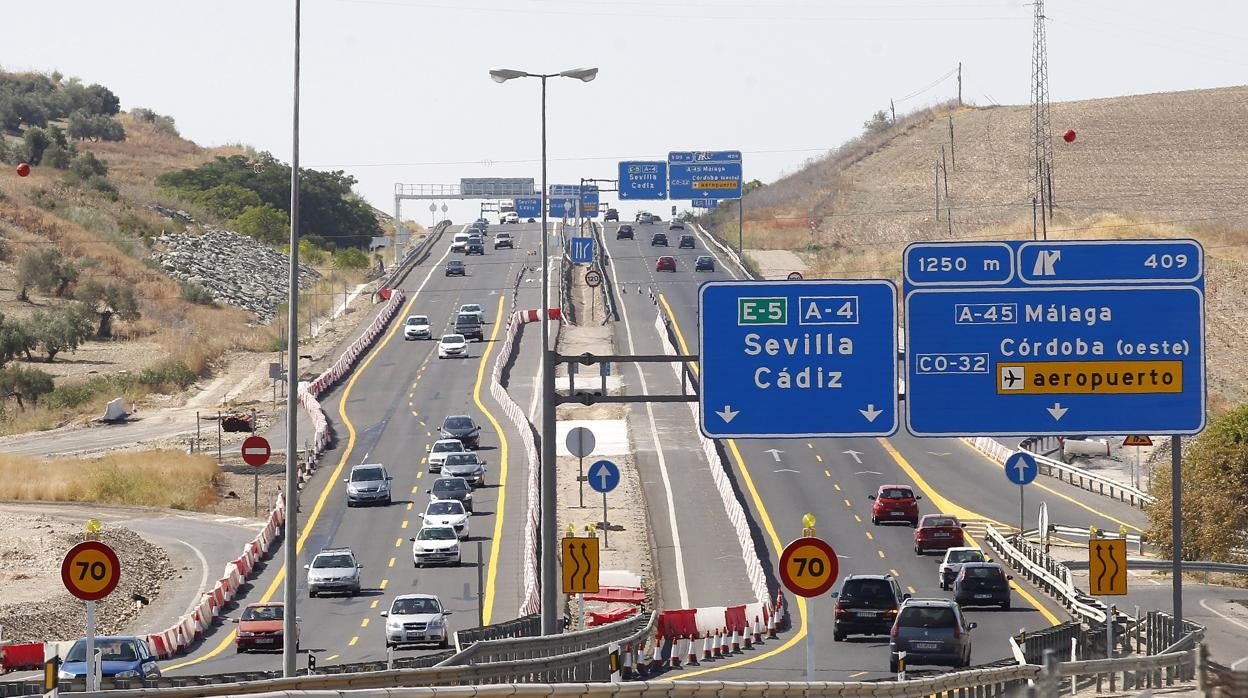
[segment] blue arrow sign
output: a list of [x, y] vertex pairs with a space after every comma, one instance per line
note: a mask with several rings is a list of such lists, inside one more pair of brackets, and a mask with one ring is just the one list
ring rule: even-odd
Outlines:
[[620, 471], [617, 465], [607, 460], [598, 460], [590, 466], [587, 476], [591, 488], [600, 493], [608, 493], [618, 486], [620, 479]]
[[600, 193], [597, 185], [569, 185], [553, 184], [548, 186], [551, 211], [549, 215], [556, 218], [566, 217], [571, 218], [577, 216], [577, 198], [580, 197], [580, 216], [590, 218], [596, 218], [599, 214]]
[[1004, 464], [1005, 473], [1010, 482], [1019, 485], [1025, 485], [1031, 483], [1036, 477], [1038, 473], [1038, 466], [1036, 461], [1030, 453], [1019, 451], [1008, 457]]
[[570, 253], [571, 261], [575, 264], [587, 264], [593, 262], [593, 256], [594, 242], [592, 237], [572, 237], [570, 240]]
[[907, 247], [904, 258], [907, 370], [907, 426], [917, 436], [1113, 434], [1133, 433], [1190, 434], [1199, 432], [1205, 424], [1203, 253], [1198, 243], [1188, 240], [1066, 241], [990, 243], [918, 243]]
[[541, 197], [521, 197], [514, 199], [515, 210], [518, 216], [522, 218], [536, 218], [541, 216]]
[[745, 282], [717, 281], [702, 284], [699, 295], [701, 388], [700, 393], [701, 429], [710, 438], [749, 437], [753, 438], [800, 437], [883, 436], [896, 432], [898, 383], [896, 352], [897, 307], [895, 286], [887, 280], [824, 280], [820, 281]]
[[668, 164], [662, 161], [623, 161], [618, 164], [618, 187], [620, 199], [650, 200], [667, 198]]

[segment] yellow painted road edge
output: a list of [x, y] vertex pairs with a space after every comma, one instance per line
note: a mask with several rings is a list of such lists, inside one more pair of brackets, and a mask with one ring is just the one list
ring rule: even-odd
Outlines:
[[[306, 540], [310, 534], [334, 485], [338, 480], [345, 465], [349, 460], [356, 441], [356, 432], [352, 423], [346, 413], [346, 405], [351, 392], [356, 382], [378, 354], [380, 349], [388, 344], [397, 332], [402, 323], [395, 322], [382, 341], [376, 344], [356, 370], [352, 371], [339, 402], [339, 416], [348, 433], [347, 443], [333, 472], [326, 482], [312, 510], [306, 520], [296, 543], [296, 556], [301, 551]], [[224, 651], [234, 640], [237, 631], [231, 630], [215, 648], [201, 656], [166, 668], [162, 671], [169, 671], [197, 664], [212, 658]], [[278, 569], [273, 581], [260, 599], [260, 603], [269, 602], [276, 594], [286, 574], [285, 565]], [[401, 313], [395, 317], [409, 315], [417, 298], [413, 295]], [[288, 534], [283, 544], [289, 544]]]
[[497, 499], [493, 537], [491, 541], [485, 593], [483, 603], [483, 624], [487, 626], [491, 623], [499, 556], [502, 541], [508, 468], [508, 443], [503, 429], [498, 421], [481, 400], [480, 391], [484, 378], [489, 356], [492, 352], [504, 315], [504, 307], [505, 297], [500, 296], [494, 326], [490, 339], [490, 346], [482, 356], [478, 369], [478, 373], [473, 395], [474, 402], [494, 427], [500, 442], [500, 463]]

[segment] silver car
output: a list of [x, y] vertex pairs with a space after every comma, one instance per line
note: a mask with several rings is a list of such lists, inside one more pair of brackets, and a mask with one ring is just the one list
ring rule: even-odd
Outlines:
[[429, 447], [428, 452], [427, 463], [429, 472], [434, 473], [440, 472], [446, 457], [451, 453], [462, 452], [466, 450], [460, 440], [451, 438], [453, 439], [440, 439], [436, 441]]
[[408, 644], [435, 644], [442, 648], [448, 647], [449, 635], [445, 617], [453, 612], [444, 609], [437, 596], [426, 594], [409, 594], [396, 597], [393, 601], [389, 610], [379, 614], [386, 619], [384, 628], [386, 648]]
[[442, 474], [449, 477], [462, 477], [474, 488], [484, 486], [485, 480], [486, 462], [475, 453], [466, 451], [464, 452], [448, 454], [443, 462]]
[[900, 653], [905, 652], [906, 666], [919, 665], [944, 665], [959, 668], [969, 666], [971, 662], [972, 643], [971, 632], [978, 624], [966, 620], [958, 604], [951, 599], [909, 599], [904, 602], [892, 628], [889, 645], [890, 650], [889, 671], [896, 674], [899, 669]]
[[971, 547], [952, 547], [947, 549], [944, 557], [940, 562], [938, 574], [938, 584], [942, 590], [949, 590], [961, 569], [963, 564], [970, 562], [984, 562], [989, 561], [980, 549]]
[[303, 566], [307, 572], [307, 583], [309, 596], [314, 598], [319, 594], [330, 592], [344, 593], [350, 596], [359, 595], [361, 588], [360, 578], [362, 565], [357, 562], [352, 550], [348, 548], [331, 548], [320, 551], [314, 558], [311, 564]]
[[347, 484], [347, 506], [351, 507], [357, 504], [378, 504], [389, 505], [391, 501], [391, 486], [392, 478], [382, 464], [361, 464], [353, 467], [349, 477], [343, 481]]

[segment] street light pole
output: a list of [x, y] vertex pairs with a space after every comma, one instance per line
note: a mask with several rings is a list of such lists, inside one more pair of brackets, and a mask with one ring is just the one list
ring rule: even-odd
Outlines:
[[286, 414], [287, 422], [286, 445], [286, 482], [283, 494], [285, 506], [285, 519], [283, 527], [283, 559], [285, 578], [283, 587], [284, 609], [283, 632], [283, 677], [296, 676], [297, 644], [296, 604], [296, 584], [298, 525], [298, 463], [297, 459], [298, 391], [298, 369], [300, 353], [298, 349], [299, 207], [299, 147], [300, 27], [301, 13], [300, 0], [295, 0], [294, 38], [293, 136], [291, 170], [289, 286], [288, 291], [288, 361], [287, 374], [292, 386], [287, 395]]

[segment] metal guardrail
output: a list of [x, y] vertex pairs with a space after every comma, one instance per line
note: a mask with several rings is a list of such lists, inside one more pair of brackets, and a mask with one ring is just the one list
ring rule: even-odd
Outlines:
[[1071, 582], [1069, 568], [1048, 555], [1038, 546], [1025, 541], [1027, 534], [1035, 535], [1035, 531], [1025, 532], [1019, 537], [1006, 538], [990, 523], [986, 528], [985, 541], [1004, 561], [1038, 587], [1060, 602], [1075, 616], [1091, 622], [1101, 623], [1105, 621], [1107, 610], [1104, 604], [1078, 591]]
[[[1198, 572], [1248, 575], [1248, 565], [1244, 564], [1211, 562], [1212, 561], [1182, 561], [1183, 572]], [[1132, 558], [1128, 557], [1127, 562], [1128, 569], [1170, 571], [1172, 567], [1172, 561], [1148, 558]], [[1088, 568], [1088, 561], [1076, 560], [1065, 563], [1070, 570], [1083, 570]]]
[[403, 258], [396, 263], [390, 273], [382, 280], [381, 288], [392, 288], [404, 278], [414, 265], [426, 255], [430, 248], [451, 225], [451, 220], [443, 220], [437, 224], [429, 234], [414, 248], [409, 247], [404, 253]]
[[599, 288], [602, 294], [605, 312], [605, 316], [602, 324], [619, 320], [619, 316], [615, 296], [615, 287], [614, 280], [609, 274], [609, 254], [604, 235], [604, 226], [591, 221], [594, 236], [596, 240], [598, 254], [594, 256], [593, 267], [599, 272], [602, 282]]
[[699, 224], [691, 222], [690, 224], [696, 228], [719, 249], [722, 254], [729, 257], [747, 279], [757, 280], [757, 278], [750, 269], [743, 261], [736, 251], [729, 246], [720, 241], [717, 235]]
[[[1088, 539], [1092, 538], [1092, 534], [1089, 528], [1059, 524], [1049, 524], [1047, 534], [1065, 537]], [[1105, 529], [1098, 529], [1096, 537], [1100, 539], [1125, 539], [1128, 543], [1136, 546], [1140, 551], [1147, 540], [1144, 535], [1127, 532], [1124, 536]]]
[[[1099, 474], [1076, 467], [1038, 452], [1032, 452], [1041, 473], [1074, 485], [1082, 489], [1122, 501], [1141, 508], [1153, 502], [1155, 498], [1142, 490], [1123, 484]], [[1027, 451], [1029, 442], [1034, 446], [1042, 446], [1043, 442], [1029, 439], [1020, 444]]]
[[610, 642], [625, 643], [646, 637], [657, 621], [657, 612], [645, 616], [636, 615], [610, 624], [575, 632], [515, 639], [497, 639], [478, 642], [464, 649], [441, 663], [439, 667], [447, 667], [537, 659], [552, 655], [561, 655], [596, 648], [604, 648]]
[[478, 628], [472, 628], [456, 631], [455, 636], [455, 646], [461, 650], [481, 642], [512, 638], [534, 637], [540, 635], [541, 629], [540, 614], [531, 614], [516, 619]]

